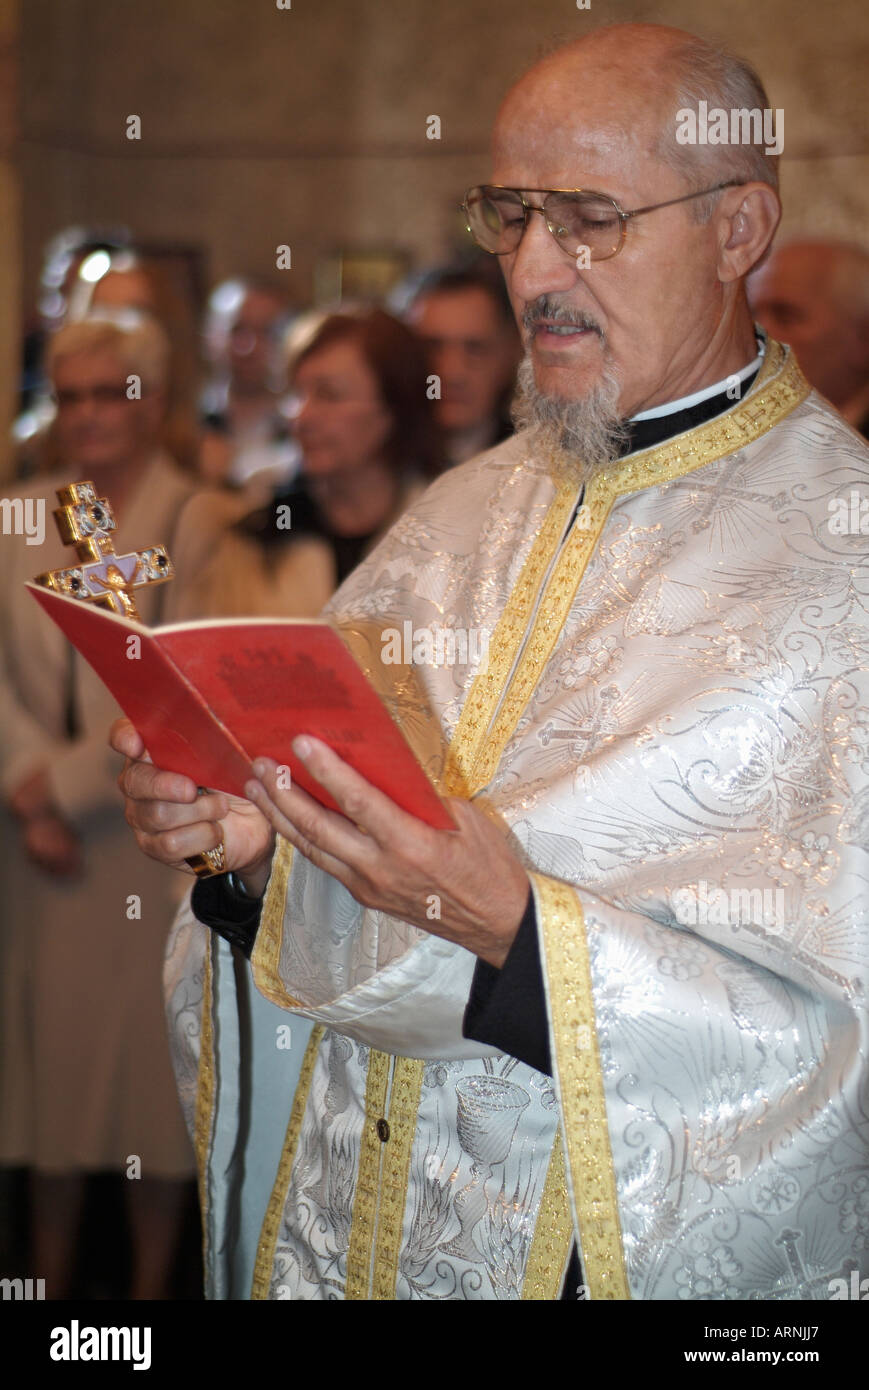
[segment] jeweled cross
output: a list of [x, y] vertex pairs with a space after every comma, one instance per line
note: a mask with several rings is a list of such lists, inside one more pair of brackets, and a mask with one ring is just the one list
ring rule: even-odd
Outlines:
[[162, 583], [174, 576], [174, 569], [165, 547], [160, 545], [122, 555], [116, 554], [112, 537], [117, 525], [108, 499], [97, 497], [94, 483], [82, 481], [57, 490], [60, 507], [53, 512], [63, 543], [75, 546], [80, 562], [77, 566], [49, 571], [37, 576], [35, 582], [66, 596], [96, 604], [133, 619], [139, 617], [132, 591], [150, 584]]

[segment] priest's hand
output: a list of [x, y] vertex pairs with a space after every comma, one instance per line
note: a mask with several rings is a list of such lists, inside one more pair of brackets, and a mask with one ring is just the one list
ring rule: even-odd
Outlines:
[[267, 882], [275, 837], [266, 817], [248, 801], [215, 791], [201, 796], [191, 778], [156, 768], [146, 752], [142, 739], [128, 719], [119, 719], [111, 726], [110, 745], [127, 759], [118, 781], [125, 798], [125, 815], [143, 852], [164, 863], [193, 874], [185, 858], [215, 847], [223, 840], [227, 870], [237, 871], [249, 893], [259, 894]]
[[345, 816], [324, 808], [300, 788], [280, 789], [277, 763], [261, 757], [252, 764], [256, 779], [245, 785], [245, 792], [268, 819], [273, 828], [316, 865], [340, 881], [363, 906], [381, 910], [462, 946], [495, 966], [502, 967], [525, 910], [530, 886], [527, 873], [507, 842], [503, 828], [470, 803], [452, 798], [447, 805], [458, 826], [454, 831], [435, 830], [400, 808], [317, 739], [303, 736], [294, 740], [293, 749], [308, 771], [331, 795]]

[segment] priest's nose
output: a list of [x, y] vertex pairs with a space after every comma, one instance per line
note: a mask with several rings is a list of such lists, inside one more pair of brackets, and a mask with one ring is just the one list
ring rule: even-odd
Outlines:
[[569, 290], [575, 287], [580, 279], [575, 260], [562, 249], [549, 231], [542, 215], [533, 212], [528, 215], [527, 223], [517, 251], [501, 258], [506, 281], [512, 295], [528, 304], [545, 294]]

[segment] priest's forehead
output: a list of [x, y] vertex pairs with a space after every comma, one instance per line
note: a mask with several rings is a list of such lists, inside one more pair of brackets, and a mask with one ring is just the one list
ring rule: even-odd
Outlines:
[[523, 187], [574, 187], [581, 183], [610, 189], [620, 180], [631, 186], [638, 177], [655, 177], [648, 161], [660, 162], [659, 147], [669, 139], [674, 141], [677, 89], [685, 73], [679, 56], [693, 37], [679, 30], [647, 25], [618, 25], [562, 47], [535, 64], [507, 94], [497, 116], [493, 140], [493, 179], [497, 182], [511, 182], [505, 175], [522, 167]]

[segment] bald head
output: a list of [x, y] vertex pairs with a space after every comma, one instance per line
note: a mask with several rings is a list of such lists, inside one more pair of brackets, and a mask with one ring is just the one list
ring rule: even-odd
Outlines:
[[543, 57], [513, 87], [502, 102], [494, 132], [491, 183], [521, 192], [526, 207], [542, 212], [545, 190], [580, 190], [601, 194], [630, 218], [597, 204], [588, 214], [588, 229], [603, 227], [610, 241], [596, 237], [594, 260], [579, 234], [575, 251], [559, 219], [582, 218], [582, 211], [538, 216], [526, 211], [524, 232], [509, 199], [499, 200], [520, 239], [499, 256], [518, 323], [523, 327], [537, 392], [553, 401], [595, 401], [603, 390], [622, 419], [724, 379], [754, 359], [756, 347], [742, 280], [768, 247], [781, 213], [771, 174], [752, 172], [745, 146], [680, 146], [676, 140], [679, 107], [690, 103], [691, 80], [700, 81], [698, 100], [731, 104], [735, 72], [751, 105], [766, 96], [746, 65], [689, 34], [664, 26], [633, 24], [600, 29]]
[[857, 416], [867, 405], [865, 397], [869, 381], [869, 252], [856, 245], [832, 240], [809, 239], [790, 242], [776, 249], [762, 267], [749, 279], [749, 296], [756, 318], [774, 337], [791, 344], [809, 381], [847, 416], [852, 417], [851, 403], [857, 400]]
[[600, 85], [612, 89], [613, 101], [608, 104], [621, 129], [632, 130], [638, 117], [650, 104], [654, 110], [661, 102], [660, 69], [669, 67], [689, 36], [679, 30], [657, 25], [625, 24], [601, 29], [560, 46], [540, 59], [520, 77], [504, 98], [496, 119], [495, 146], [497, 152], [498, 132], [501, 123], [536, 115], [542, 101], [550, 100], [553, 113], [568, 119], [582, 93], [582, 85], [592, 73]]
[[571, 124], [580, 110], [588, 109], [586, 98], [589, 81], [594, 85], [595, 139], [594, 148], [602, 160], [613, 142], [632, 145], [640, 154], [651, 155], [659, 137], [666, 97], [658, 75], [661, 62], [671, 58], [683, 37], [679, 31], [646, 25], [632, 25], [602, 30], [570, 43], [543, 58], [524, 74], [505, 97], [497, 116], [493, 141], [494, 160], [497, 165], [518, 126], [534, 132], [542, 152], [554, 124]]
[[[646, 156], [666, 162], [682, 177], [686, 191], [730, 180], [745, 182], [760, 180], [778, 189], [777, 156], [767, 154], [763, 143], [682, 144], [677, 141], [678, 111], [697, 109], [702, 99], [710, 110], [769, 110], [769, 99], [760, 78], [746, 61], [699, 37], [677, 28], [650, 24], [618, 24], [602, 28], [562, 46], [542, 58], [520, 78], [503, 101], [496, 122], [493, 145], [496, 163], [500, 146], [515, 121], [569, 120], [592, 81], [597, 95], [594, 111], [612, 139], [633, 144]], [[691, 206], [699, 220], [705, 220], [714, 204], [708, 198]]]

